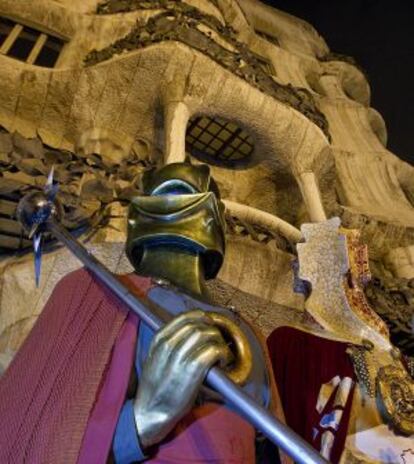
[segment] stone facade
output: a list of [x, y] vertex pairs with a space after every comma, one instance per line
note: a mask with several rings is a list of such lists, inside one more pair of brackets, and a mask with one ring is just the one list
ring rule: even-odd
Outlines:
[[303, 325], [304, 298], [293, 291], [292, 263], [296, 258], [296, 243], [301, 240], [300, 224], [339, 216], [344, 227], [358, 228], [369, 247], [371, 268], [376, 277], [366, 293], [376, 309], [396, 330], [396, 343], [412, 355], [414, 347], [409, 341], [414, 310], [412, 294], [414, 273], [414, 168], [386, 150], [386, 126], [381, 116], [370, 105], [370, 90], [366, 77], [351, 59], [330, 53], [327, 45], [310, 24], [254, 0], [110, 0], [100, 3], [96, 0], [22, 1], [0, 0], [0, 16], [59, 38], [65, 43], [53, 69], [18, 60], [0, 45], [0, 247], [0, 364], [6, 365], [30, 329], [59, 277], [80, 265], [52, 243], [45, 257], [40, 288], [35, 290], [29, 244], [13, 215], [18, 200], [24, 192], [43, 185], [50, 167], [54, 165], [66, 214], [65, 225], [80, 234], [113, 270], [121, 272], [129, 269], [121, 250], [125, 235], [125, 209], [131, 197], [140, 191], [140, 177], [145, 170], [160, 164], [194, 158], [186, 148], [186, 130], [192, 117], [200, 115], [231, 121], [248, 133], [254, 142], [254, 151], [247, 160], [231, 168], [220, 162], [212, 163], [212, 171], [227, 207], [228, 245], [224, 267], [211, 289], [218, 303], [232, 306], [261, 328], [265, 336], [280, 324]]

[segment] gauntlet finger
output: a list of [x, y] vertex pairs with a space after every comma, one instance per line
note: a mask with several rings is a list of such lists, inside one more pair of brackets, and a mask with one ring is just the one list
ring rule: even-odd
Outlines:
[[192, 361], [192, 354], [202, 349], [207, 347], [211, 344], [218, 345], [222, 345], [226, 346], [225, 342], [218, 328], [212, 325], [202, 324], [195, 324], [191, 326], [191, 331], [184, 340], [182, 339], [176, 344], [174, 352], [171, 353], [170, 358], [171, 362], [179, 364], [180, 366]]
[[157, 332], [153, 339], [152, 345], [158, 345], [164, 343], [164, 341], [173, 335], [183, 326], [191, 322], [209, 322], [210, 320], [204, 311], [197, 309], [182, 314], [176, 317]]
[[190, 320], [183, 322], [178, 326], [176, 330], [168, 335], [159, 337], [153, 340], [151, 344], [150, 351], [154, 353], [166, 349], [169, 351], [187, 339], [193, 333], [198, 329], [203, 329], [207, 327], [207, 324], [198, 319], [197, 321]]
[[209, 369], [215, 364], [219, 363], [221, 367], [224, 367], [232, 362], [233, 356], [228, 346], [223, 343], [215, 343], [199, 349], [191, 354], [191, 369], [194, 382], [201, 384]]
[[185, 344], [186, 348], [181, 354], [181, 355], [185, 355], [186, 350], [191, 351], [197, 346], [206, 342], [202, 341], [213, 338], [215, 342], [221, 339], [221, 335], [218, 329], [212, 325], [211, 325], [199, 321], [195, 322], [189, 322], [179, 328], [177, 332], [173, 334], [169, 337], [160, 339], [158, 343], [151, 345], [148, 357], [152, 362], [167, 369], [171, 368], [171, 363], [180, 362], [183, 358], [180, 356], [180, 361], [177, 360], [177, 354]]

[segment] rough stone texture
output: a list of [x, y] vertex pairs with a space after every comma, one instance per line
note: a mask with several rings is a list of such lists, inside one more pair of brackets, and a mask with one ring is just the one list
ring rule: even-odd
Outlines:
[[277, 327], [286, 325], [291, 326], [297, 326], [304, 325], [303, 315], [303, 311], [280, 305], [263, 298], [241, 290], [219, 279], [215, 279], [209, 283], [208, 287], [212, 297], [213, 302], [217, 305], [229, 308], [235, 313], [244, 318], [253, 325], [261, 330], [262, 334], [266, 337]]
[[[136, 27], [125, 37], [119, 40], [107, 48], [89, 53], [85, 59], [86, 65], [93, 65], [109, 59], [124, 52], [148, 46], [157, 42], [170, 40], [181, 42], [205, 54], [262, 91], [298, 110], [320, 127], [330, 139], [329, 131], [326, 120], [316, 107], [310, 93], [307, 89], [295, 89], [289, 84], [285, 86], [277, 82], [261, 67], [259, 59], [251, 52], [247, 46], [236, 39], [234, 32], [231, 28], [225, 27], [213, 16], [201, 14], [197, 8], [191, 7], [181, 2], [175, 1], [164, 5], [169, 11], [153, 17], [143, 26], [139, 21]], [[139, 1], [133, 2], [121, 2], [109, 0], [97, 11], [108, 13], [132, 11], [141, 8], [145, 9], [151, 7], [152, 3]]]
[[[363, 239], [369, 246], [372, 268], [381, 285], [372, 285], [370, 298], [378, 303], [377, 311], [389, 320], [391, 329], [399, 324], [391, 298], [394, 279], [413, 275], [412, 249], [414, 242], [414, 169], [386, 150], [386, 126], [380, 115], [370, 106], [370, 90], [365, 75], [352, 61], [331, 53], [326, 43], [308, 23], [253, 0], [162, 0], [152, 1], [42, 0], [0, 0], [0, 14], [68, 39], [55, 68], [39, 68], [0, 54], [0, 124], [5, 130], [0, 131], [0, 239], [12, 250], [30, 245], [21, 238], [13, 214], [18, 199], [26, 190], [42, 186], [50, 166], [55, 164], [70, 227], [78, 228], [86, 214], [90, 244], [106, 250], [106, 261], [116, 268], [125, 235], [125, 207], [143, 170], [163, 163], [167, 140], [172, 140], [177, 114], [165, 118], [165, 107], [185, 107], [188, 117], [205, 114], [233, 121], [253, 137], [255, 148], [249, 162], [231, 169], [225, 166], [211, 166], [224, 199], [238, 204], [237, 214], [228, 214], [228, 247], [226, 261], [214, 292], [220, 302], [230, 301], [266, 334], [279, 324], [302, 325], [303, 298], [293, 292], [292, 263], [295, 259], [295, 229], [312, 219], [311, 207], [329, 217], [340, 216], [343, 226], [361, 229]], [[0, 262], [0, 363], [6, 364], [30, 329], [57, 280], [76, 266], [61, 249], [45, 255], [41, 288], [34, 290], [31, 256], [4, 254]], [[405, 341], [413, 308], [410, 298], [400, 298], [398, 314], [404, 314]], [[299, 184], [303, 178], [316, 179], [312, 189], [302, 189]], [[290, 237], [283, 234], [283, 220], [292, 226]], [[398, 292], [407, 292], [407, 284], [399, 282]]]
[[65, 150], [56, 150], [42, 143], [40, 138], [25, 138], [18, 132], [10, 134], [0, 127], [0, 151], [2, 155], [0, 162], [0, 244], [2, 251], [17, 249], [27, 249], [29, 241], [18, 239], [23, 232], [15, 218], [15, 209], [20, 198], [29, 190], [42, 188], [51, 169], [54, 168], [54, 179], [60, 184], [57, 198], [64, 208], [63, 224], [70, 229], [79, 229], [86, 226], [92, 229], [101, 227], [107, 223], [110, 217], [109, 208], [115, 202], [128, 203], [131, 198], [140, 192], [139, 183], [143, 173], [154, 166], [153, 162], [135, 151], [125, 153], [120, 146], [116, 144], [116, 140], [104, 131], [95, 131], [95, 133], [86, 133], [80, 144], [76, 154]]
[[368, 285], [366, 292], [367, 297], [371, 305], [390, 327], [392, 341], [409, 356], [414, 357], [414, 339], [413, 335], [414, 325], [414, 279], [394, 278], [383, 278], [374, 278]]
[[386, 257], [385, 261], [396, 277], [411, 279], [414, 278], [414, 247], [412, 244], [411, 246], [405, 247], [394, 248]]

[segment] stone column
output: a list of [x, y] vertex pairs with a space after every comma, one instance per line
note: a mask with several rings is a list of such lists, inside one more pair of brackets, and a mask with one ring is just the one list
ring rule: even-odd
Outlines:
[[164, 160], [165, 164], [169, 164], [177, 162], [183, 162], [185, 159], [185, 138], [187, 125], [190, 114], [187, 105], [181, 101], [172, 101], [166, 103], [164, 107]]
[[297, 177], [297, 181], [299, 185], [301, 192], [305, 202], [306, 207], [312, 222], [319, 222], [324, 221], [327, 219], [322, 202], [318, 185], [314, 173], [310, 171], [300, 173]]

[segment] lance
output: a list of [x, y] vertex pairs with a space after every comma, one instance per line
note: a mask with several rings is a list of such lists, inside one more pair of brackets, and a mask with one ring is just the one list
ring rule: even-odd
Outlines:
[[[57, 189], [53, 182], [52, 172], [43, 192], [33, 192], [28, 194], [21, 199], [17, 208], [17, 216], [23, 227], [33, 239], [35, 250], [35, 262], [36, 282], [39, 278], [41, 253], [41, 234], [47, 231], [66, 246], [83, 264], [90, 271], [151, 328], [157, 332], [171, 318], [164, 309], [145, 298], [138, 297], [134, 294], [110, 271], [89, 252], [80, 242], [67, 231], [59, 221], [63, 212], [55, 198]], [[312, 447], [289, 427], [278, 420], [266, 409], [258, 404], [238, 386], [230, 380], [220, 368], [213, 366], [208, 372], [204, 381], [206, 385], [215, 390], [224, 398], [247, 420], [258, 430], [299, 464], [322, 464], [328, 462]]]

